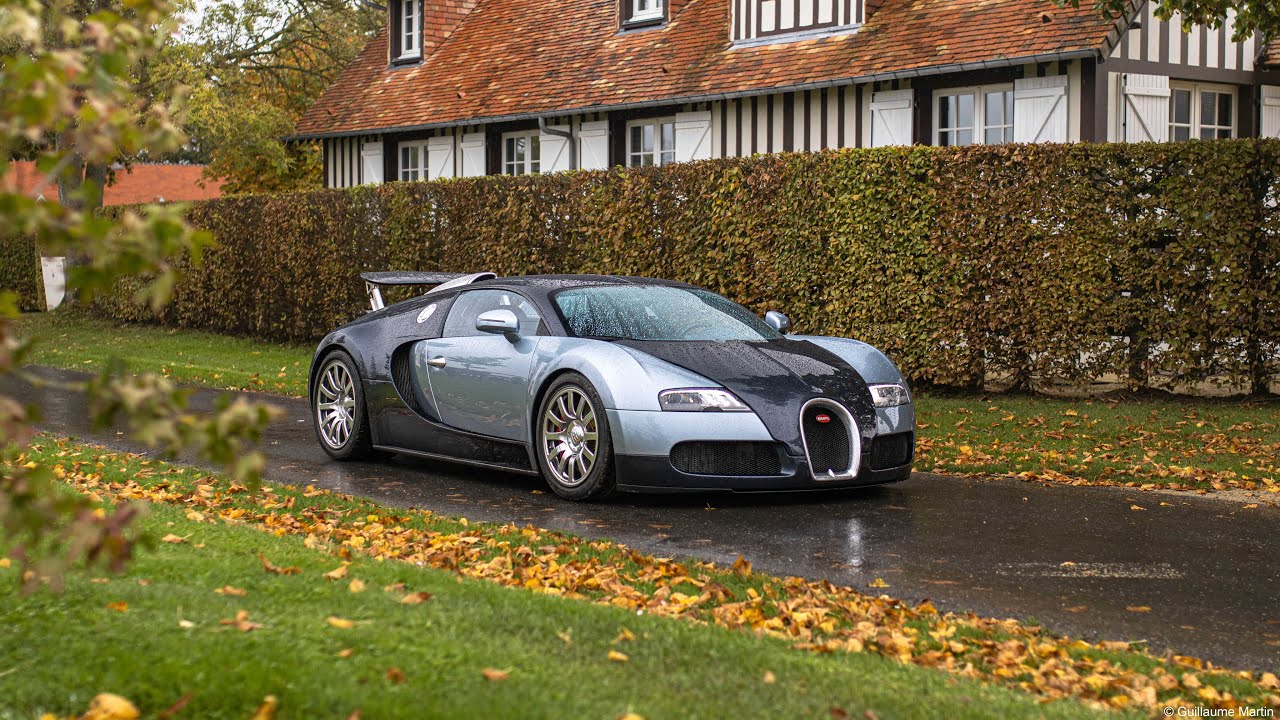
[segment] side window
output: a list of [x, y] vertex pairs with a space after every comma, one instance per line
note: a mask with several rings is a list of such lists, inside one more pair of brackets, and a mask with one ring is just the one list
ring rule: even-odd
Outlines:
[[475, 328], [476, 321], [481, 314], [493, 310], [505, 309], [513, 312], [519, 321], [521, 335], [526, 337], [537, 336], [541, 323], [541, 316], [533, 305], [525, 298], [517, 293], [501, 290], [473, 290], [464, 293], [455, 301], [449, 313], [443, 332], [443, 337], [457, 337], [480, 336], [485, 334]]

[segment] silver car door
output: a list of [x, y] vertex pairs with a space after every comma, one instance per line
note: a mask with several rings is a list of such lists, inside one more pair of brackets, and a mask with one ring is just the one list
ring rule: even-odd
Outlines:
[[[525, 442], [529, 436], [529, 378], [542, 320], [532, 304], [519, 294], [504, 290], [478, 289], [464, 292], [450, 309], [442, 337], [426, 341], [430, 390], [442, 421], [455, 428], [488, 436]], [[493, 310], [509, 310], [516, 315], [520, 328], [519, 338], [476, 330], [476, 321], [481, 314]]]

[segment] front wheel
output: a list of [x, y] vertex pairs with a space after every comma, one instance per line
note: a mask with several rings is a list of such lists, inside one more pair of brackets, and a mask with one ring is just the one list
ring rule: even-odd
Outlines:
[[537, 459], [543, 476], [558, 495], [571, 500], [603, 499], [614, 491], [615, 485], [612, 445], [608, 422], [601, 399], [587, 379], [576, 373], [567, 373], [558, 377], [544, 395], [539, 411], [537, 430]]
[[354, 362], [345, 352], [335, 350], [324, 357], [312, 395], [313, 418], [318, 439], [324, 451], [336, 460], [355, 460], [370, 456], [372, 452], [371, 437], [360, 378]]

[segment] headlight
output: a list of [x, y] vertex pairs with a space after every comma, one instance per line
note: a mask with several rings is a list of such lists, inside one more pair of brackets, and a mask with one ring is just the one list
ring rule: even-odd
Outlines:
[[749, 407], [730, 392], [720, 389], [698, 389], [677, 389], [664, 391], [659, 394], [659, 402], [662, 410], [695, 412], [708, 411], [726, 411], [730, 412], [749, 411]]
[[908, 389], [904, 385], [898, 384], [881, 384], [877, 385], [868, 385], [873, 399], [874, 406], [878, 408], [895, 407], [912, 403]]

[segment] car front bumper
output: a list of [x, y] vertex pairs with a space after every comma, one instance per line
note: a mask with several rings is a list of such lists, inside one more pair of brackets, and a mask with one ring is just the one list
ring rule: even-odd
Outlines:
[[[694, 474], [677, 468], [671, 457], [672, 448], [683, 442], [742, 442], [746, 443], [777, 442], [754, 413], [719, 413], [715, 414], [609, 410], [608, 414], [615, 452], [615, 467], [618, 489], [623, 491], [661, 493], [720, 491], [749, 492], [807, 491], [880, 485], [904, 480], [911, 475], [914, 453], [914, 414], [911, 405], [877, 410], [876, 427], [863, 435], [863, 453], [858, 472], [853, 478], [814, 479], [806, 458], [782, 451], [779, 472], [766, 475], [720, 474]], [[911, 432], [910, 449], [904, 464], [872, 469], [871, 449], [877, 437]]]

